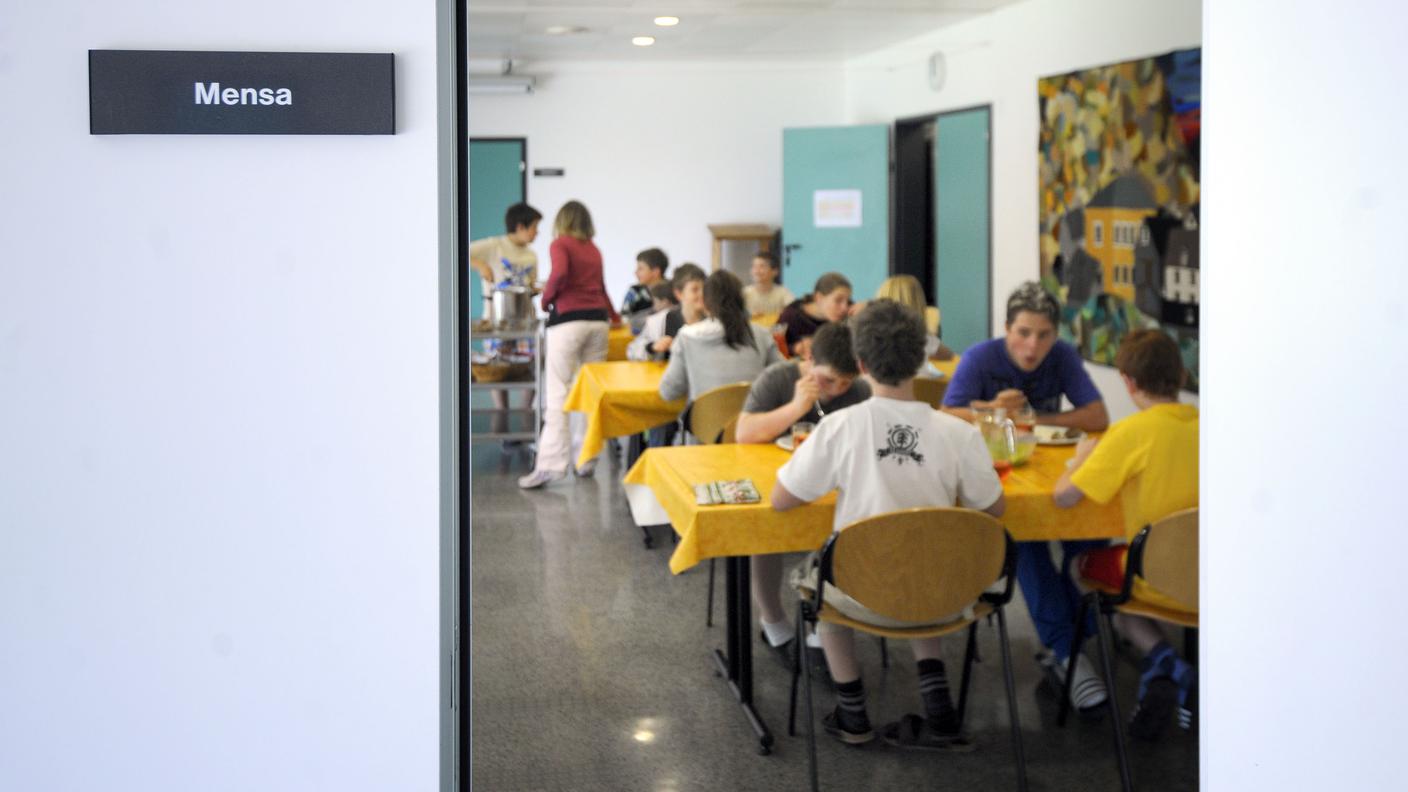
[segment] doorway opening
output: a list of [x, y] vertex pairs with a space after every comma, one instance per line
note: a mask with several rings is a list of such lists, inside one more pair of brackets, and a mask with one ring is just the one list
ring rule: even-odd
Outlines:
[[986, 105], [896, 120], [895, 129], [894, 211], [891, 216], [893, 248], [892, 273], [912, 275], [918, 279], [930, 304], [939, 308], [943, 342], [959, 353], [990, 336], [992, 304], [990, 106]]

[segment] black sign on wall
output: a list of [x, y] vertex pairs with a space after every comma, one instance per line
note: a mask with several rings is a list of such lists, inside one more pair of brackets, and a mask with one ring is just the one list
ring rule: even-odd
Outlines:
[[298, 53], [107, 50], [89, 50], [90, 134], [282, 134], [391, 135], [395, 130], [394, 58], [393, 54]]

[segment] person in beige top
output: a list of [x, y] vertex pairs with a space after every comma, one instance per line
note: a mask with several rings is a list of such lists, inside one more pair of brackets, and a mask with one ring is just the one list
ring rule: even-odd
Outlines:
[[[527, 286], [539, 292], [536, 281], [537, 255], [529, 246], [536, 239], [541, 213], [526, 203], [518, 203], [509, 207], [505, 215], [506, 235], [485, 238], [472, 242], [469, 248], [470, 267], [482, 278], [483, 318], [492, 318], [492, 294], [498, 284]], [[493, 414], [492, 431], [501, 433], [509, 430], [507, 414], [501, 412]], [[493, 390], [492, 397], [495, 408], [502, 409], [509, 407], [508, 392], [504, 390]], [[536, 395], [533, 391], [524, 391], [523, 409], [531, 408]], [[531, 341], [522, 341], [517, 344], [519, 353], [531, 353]], [[514, 441], [504, 441], [503, 446], [507, 451], [519, 444]], [[486, 342], [492, 351], [497, 350], [499, 342], [491, 340]]]
[[768, 251], [760, 251], [753, 259], [750, 271], [753, 282], [744, 287], [744, 297], [746, 309], [749, 315], [754, 316], [779, 313], [796, 298], [785, 286], [776, 282], [781, 271], [776, 257]]
[[484, 316], [490, 316], [492, 293], [496, 286], [507, 281], [511, 285], [527, 286], [536, 289], [537, 254], [529, 247], [536, 238], [541, 213], [526, 203], [518, 203], [509, 207], [505, 215], [506, 234], [473, 241], [469, 248], [470, 267], [481, 276], [483, 282]]

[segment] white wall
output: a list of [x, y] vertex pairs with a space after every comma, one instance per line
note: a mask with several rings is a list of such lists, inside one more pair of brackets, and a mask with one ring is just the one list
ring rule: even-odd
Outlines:
[[538, 63], [525, 65], [521, 71], [544, 76], [533, 96], [470, 95], [470, 135], [527, 137], [529, 167], [565, 167], [565, 178], [529, 177], [528, 200], [546, 216], [536, 248], [545, 274], [552, 217], [566, 200], [580, 199], [592, 212], [605, 262], [607, 287], [616, 302], [632, 282], [636, 252], [658, 245], [670, 256], [671, 266], [691, 260], [708, 269], [712, 250], [708, 224], [754, 222], [780, 227], [782, 216], [782, 128], [842, 123], [842, 73], [839, 65], [686, 63], [641, 65], [610, 63]]
[[[1027, 0], [961, 24], [949, 27], [845, 63], [847, 123], [875, 123], [983, 104], [992, 104], [993, 308], [994, 332], [1000, 332], [1005, 316], [1005, 297], [1020, 283], [1039, 275], [1037, 169], [1038, 109], [1036, 83], [1043, 76], [1195, 46], [1201, 42], [1201, 0]], [[1089, 369], [1115, 418], [1135, 411], [1113, 368], [1090, 365]], [[928, 87], [927, 60], [936, 51], [946, 53], [947, 82], [937, 93]], [[1197, 402], [1194, 395], [1185, 393], [1185, 400]]]
[[[1408, 214], [1408, 155], [1401, 142], [1408, 114], [1399, 98], [1408, 57], [1401, 35], [1408, 21], [1403, 4], [1384, 0], [1337, 7], [1298, 3], [1268, 7], [1253, 0], [1223, 0], [1208, 4], [1203, 172], [1210, 189], [1204, 202], [1204, 257], [1236, 264], [1209, 268], [1203, 281], [1204, 331], [1216, 341], [1204, 349], [1207, 407], [1203, 412], [1203, 600], [1205, 604], [1202, 745], [1205, 789], [1381, 790], [1402, 788], [1402, 714], [1408, 706], [1404, 632], [1399, 623], [1403, 590], [1400, 560], [1408, 555], [1399, 413], [1408, 384], [1408, 362], [1401, 341], [1408, 286], [1404, 254], [1387, 244]], [[1310, 194], [1336, 197], [1329, 202], [1301, 199]], [[1310, 419], [1325, 406], [1335, 418]]]
[[[0, 695], [0, 790], [185, 790], [432, 789], [438, 770], [438, 469], [435, 5], [372, 0], [251, 0], [238, 4], [85, 0], [65, 3], [9, 3], [0, 37], [0, 93], [8, 110], [0, 132]], [[399, 134], [393, 137], [89, 136], [86, 54], [89, 48], [396, 52]]]

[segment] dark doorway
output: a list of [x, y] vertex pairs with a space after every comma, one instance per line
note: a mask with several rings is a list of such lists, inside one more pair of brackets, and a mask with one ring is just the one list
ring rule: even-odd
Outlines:
[[923, 287], [926, 300], [933, 306], [935, 299], [934, 172], [935, 115], [900, 120], [895, 123], [895, 139], [894, 210], [892, 214], [892, 252], [891, 273], [912, 275], [917, 278]]

